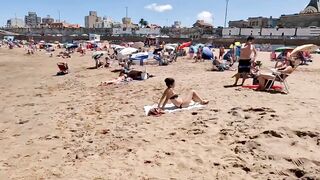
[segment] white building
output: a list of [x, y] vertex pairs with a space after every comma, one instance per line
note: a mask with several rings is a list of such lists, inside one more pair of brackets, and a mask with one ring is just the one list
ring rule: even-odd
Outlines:
[[320, 37], [320, 28], [224, 28], [222, 32], [223, 37], [238, 36], [247, 36], [266, 37], [281, 37], [285, 36], [292, 37], [294, 36], [299, 37], [316, 37], [314, 36]]
[[174, 21], [174, 23], [172, 27], [175, 28], [181, 28], [182, 27], [181, 24], [182, 24], [181, 21]]
[[7, 27], [10, 28], [21, 28], [25, 27], [25, 23], [23, 19], [16, 18], [12, 18], [8, 20], [7, 21]]
[[104, 17], [102, 20], [95, 23], [95, 27], [98, 28], [112, 28], [113, 26], [113, 22], [112, 18], [108, 17]]
[[153, 35], [155, 36], [160, 35], [160, 28], [154, 28], [156, 29], [150, 28], [139, 28], [139, 29], [134, 31], [134, 34], [139, 35]]
[[112, 35], [116, 36], [127, 35], [132, 35], [133, 30], [130, 28], [113, 28]]

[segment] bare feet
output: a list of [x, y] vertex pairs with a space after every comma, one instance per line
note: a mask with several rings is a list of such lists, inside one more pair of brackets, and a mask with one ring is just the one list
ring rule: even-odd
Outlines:
[[204, 105], [210, 104], [209, 103], [209, 101], [208, 100], [204, 100], [199, 104]]

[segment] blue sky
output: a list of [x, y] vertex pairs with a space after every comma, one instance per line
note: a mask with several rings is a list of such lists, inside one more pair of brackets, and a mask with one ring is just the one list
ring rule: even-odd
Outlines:
[[[16, 13], [18, 18], [22, 18], [26, 15], [28, 11], [35, 11], [42, 17], [49, 15], [58, 19], [58, 9], [61, 13], [61, 19], [71, 23], [84, 24], [84, 17], [91, 10], [97, 10], [99, 16], [108, 16], [113, 18], [114, 20], [119, 21], [125, 16], [125, 7], [129, 7], [129, 16], [137, 23], [141, 17], [152, 23], [163, 25], [171, 25], [176, 20], [180, 20], [184, 26], [191, 26], [197, 19], [202, 18], [210, 21], [212, 13], [214, 26], [224, 25], [225, 0], [10, 0], [1, 2], [0, 21], [0, 26], [5, 25], [7, 19], [14, 18]], [[245, 19], [250, 16], [272, 16], [277, 17], [283, 14], [299, 13], [308, 4], [309, 0], [230, 0], [228, 20], [234, 20]]]

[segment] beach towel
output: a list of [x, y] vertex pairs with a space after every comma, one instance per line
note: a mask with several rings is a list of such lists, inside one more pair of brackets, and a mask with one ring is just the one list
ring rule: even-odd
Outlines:
[[[164, 112], [167, 113], [171, 113], [184, 110], [189, 110], [197, 108], [202, 108], [205, 106], [198, 103], [192, 102], [189, 107], [185, 108], [178, 108], [173, 104], [167, 104], [165, 107], [165, 108]], [[157, 104], [149, 106], [147, 106], [144, 107], [144, 110], [147, 117], [148, 115], [150, 110], [154, 108], [157, 108]]]

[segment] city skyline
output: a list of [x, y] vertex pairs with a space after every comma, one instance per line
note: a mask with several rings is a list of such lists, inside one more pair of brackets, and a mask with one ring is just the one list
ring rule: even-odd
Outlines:
[[[83, 3], [65, 2], [61, 0], [57, 0], [55, 4], [47, 2], [29, 2], [26, 4], [22, 4], [17, 0], [12, 0], [10, 3], [6, 2], [3, 3], [5, 7], [9, 7], [0, 12], [0, 26], [4, 26], [7, 20], [15, 17], [23, 19], [26, 14], [30, 11], [34, 11], [41, 17], [45, 17], [50, 14], [53, 18], [58, 19], [59, 10], [61, 14], [61, 19], [71, 23], [75, 23], [84, 26], [84, 18], [88, 13], [90, 11], [97, 11], [99, 16], [106, 16], [111, 17], [116, 21], [121, 22], [121, 20], [126, 14], [125, 6], [129, 8], [129, 17], [131, 17], [134, 23], [138, 23], [141, 18], [143, 18], [149, 22], [163, 26], [171, 26], [174, 21], [181, 21], [183, 26], [191, 26], [197, 19], [203, 19], [215, 26], [223, 26], [224, 22], [225, 0], [202, 0], [196, 5], [192, 2], [180, 0], [155, 1], [143, 0], [134, 3], [129, 0], [121, 0], [116, 2], [112, 2], [108, 0], [101, 1], [93, 0], [88, 3], [83, 0], [77, 1]], [[270, 17], [268, 16], [278, 17], [283, 14], [290, 14], [299, 13], [308, 4], [309, 0], [283, 0], [280, 2], [275, 0], [265, 1], [259, 1], [259, 3], [255, 0], [246, 0], [246, 2], [241, 2], [234, 0], [230, 0], [229, 5], [228, 21], [233, 20], [247, 19], [249, 17], [254, 17], [261, 16]], [[70, 8], [77, 8], [77, 11], [71, 11]], [[290, 3], [290, 9], [286, 8]], [[183, 3], [184, 6], [178, 5]], [[253, 3], [255, 8], [252, 8]]]

